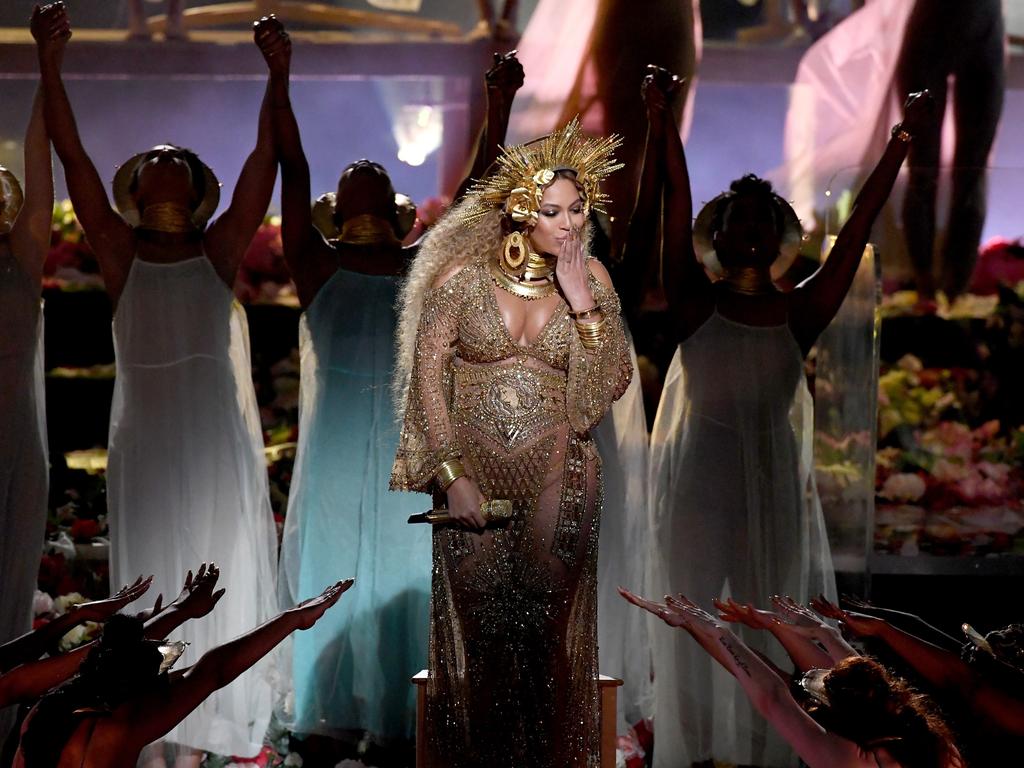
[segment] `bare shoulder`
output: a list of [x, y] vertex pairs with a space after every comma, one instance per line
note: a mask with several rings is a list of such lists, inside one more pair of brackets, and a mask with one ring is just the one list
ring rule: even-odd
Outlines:
[[613, 285], [610, 275], [605, 266], [595, 257], [590, 257], [587, 262], [588, 267], [593, 277], [601, 283], [607, 288], [612, 289]]

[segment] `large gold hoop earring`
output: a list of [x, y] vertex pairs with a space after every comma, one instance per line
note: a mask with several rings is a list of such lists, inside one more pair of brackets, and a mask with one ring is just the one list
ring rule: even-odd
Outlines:
[[528, 246], [525, 238], [522, 232], [517, 231], [511, 233], [505, 237], [503, 244], [502, 259], [502, 265], [505, 270], [511, 273], [521, 273], [527, 258], [528, 252]]

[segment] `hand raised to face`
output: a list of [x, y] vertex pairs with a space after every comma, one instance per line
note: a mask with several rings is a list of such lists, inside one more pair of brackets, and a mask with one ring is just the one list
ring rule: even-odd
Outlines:
[[291, 45], [291, 40], [283, 25], [272, 13], [271, 15], [260, 18], [253, 26], [255, 43], [260, 49], [271, 72], [287, 73], [290, 67]]

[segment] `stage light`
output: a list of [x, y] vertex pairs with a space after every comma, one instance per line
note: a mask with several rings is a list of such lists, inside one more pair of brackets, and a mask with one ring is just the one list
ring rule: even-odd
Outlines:
[[393, 135], [398, 146], [397, 159], [413, 167], [422, 165], [428, 156], [440, 146], [443, 133], [443, 119], [442, 110], [438, 107], [427, 105], [404, 105], [399, 109], [392, 126]]

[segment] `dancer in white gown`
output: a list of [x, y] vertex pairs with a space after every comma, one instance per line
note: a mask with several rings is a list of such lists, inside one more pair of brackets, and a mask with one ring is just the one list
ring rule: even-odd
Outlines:
[[[43, 119], [41, 94], [37, 91], [25, 139], [25, 191], [12, 172], [0, 166], [0, 376], [0, 530], [4, 531], [0, 543], [0, 645], [32, 629], [32, 606], [46, 521], [48, 494], [48, 472], [43, 357], [43, 319], [40, 296], [43, 265], [49, 246], [53, 199], [52, 174], [49, 143]], [[13, 722], [14, 709], [0, 710], [0, 737], [8, 731]]]
[[[230, 207], [210, 226], [205, 227], [219, 200], [218, 181], [193, 153], [167, 144], [135, 156], [119, 168], [114, 183], [115, 211], [108, 202], [99, 175], [82, 146], [59, 72], [59, 43], [39, 41], [47, 127], [64, 167], [76, 213], [97, 255], [113, 306], [117, 375], [111, 418], [108, 476], [112, 583], [123, 583], [125, 573], [154, 573], [154, 592], [175, 595], [182, 573], [197, 562], [218, 562], [227, 592], [213, 617], [184, 627], [182, 636], [196, 656], [269, 618], [275, 611], [275, 538], [255, 395], [251, 379], [245, 314], [234, 302], [231, 288], [239, 263], [269, 204], [276, 172], [266, 99], [261, 113], [257, 143], [241, 172]], [[207, 700], [166, 738], [171, 743], [224, 755], [255, 756], [260, 750], [272, 707], [268, 665], [265, 661]]]
[[[704, 604], [727, 593], [743, 601], [764, 602], [774, 593], [790, 594], [800, 602], [817, 593], [835, 594], [828, 543], [806, 453], [800, 449], [790, 416], [792, 410], [808, 424], [802, 359], [841, 305], [856, 270], [874, 219], [889, 193], [913, 135], [930, 118], [927, 98], [911, 97], [903, 124], [897, 128], [878, 166], [864, 186], [826, 264], [790, 294], [780, 293], [771, 282], [770, 267], [784, 249], [800, 244], [799, 222], [787, 203], [772, 192], [769, 184], [750, 175], [733, 183], [731, 190], [709, 203], [692, 226], [690, 189], [683, 148], [659, 89], [649, 79], [646, 90], [652, 122], [661, 119], [661, 167], [665, 167], [664, 284], [679, 348], [669, 373], [652, 436], [651, 489], [657, 546], [649, 582], [651, 590], [681, 591]], [[732, 680], [714, 675], [708, 657], [670, 633], [655, 632], [655, 766], [668, 768], [711, 759], [766, 766], [790, 765], [795, 759], [784, 743], [768, 731]], [[712, 250], [723, 270], [723, 278], [712, 284], [694, 250]]]

